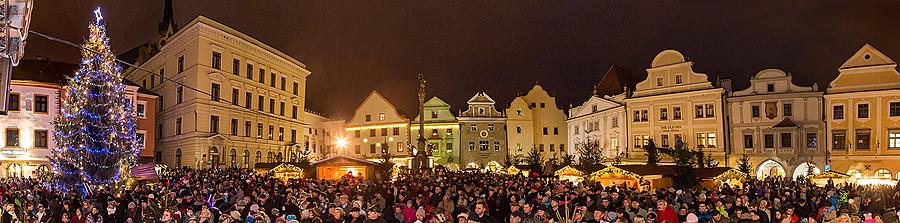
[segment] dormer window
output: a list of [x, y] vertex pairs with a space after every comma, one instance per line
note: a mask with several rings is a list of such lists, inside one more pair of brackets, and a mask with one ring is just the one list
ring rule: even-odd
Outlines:
[[597, 112], [598, 109], [596, 105], [592, 105], [592, 112]]
[[774, 84], [770, 83], [768, 84], [767, 85], [767, 92], [773, 92], [775, 91], [775, 87]]
[[657, 77], [656, 79], [656, 83], [657, 87], [659, 87], [663, 86], [663, 78], [661, 77]]
[[480, 115], [484, 115], [485, 111], [485, 109], [483, 108], [478, 108], [479, 114]]
[[522, 109], [517, 109], [516, 112], [518, 116], [522, 116], [523, 112], [522, 114]]
[[431, 114], [431, 118], [435, 119], [438, 118], [438, 112], [436, 111], [432, 111]]
[[679, 72], [679, 74], [675, 74], [675, 83], [676, 85], [683, 84], [683, 81], [682, 76]]
[[379, 116], [379, 121], [381, 121], [385, 120], [385, 113], [380, 113]]

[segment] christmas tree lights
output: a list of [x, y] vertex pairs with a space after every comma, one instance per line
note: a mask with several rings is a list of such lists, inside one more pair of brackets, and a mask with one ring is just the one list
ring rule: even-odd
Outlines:
[[110, 49], [100, 9], [94, 11], [96, 20], [89, 25], [90, 34], [82, 46], [82, 60], [79, 69], [61, 91], [60, 113], [54, 122], [55, 129], [54, 134], [58, 146], [52, 149], [50, 160], [53, 167], [57, 188], [64, 191], [79, 193], [83, 196], [88, 194], [92, 189], [111, 185], [123, 177], [129, 168], [134, 165], [142, 146], [137, 140], [133, 107], [126, 92], [121, 73], [121, 68], [115, 63], [115, 58]]

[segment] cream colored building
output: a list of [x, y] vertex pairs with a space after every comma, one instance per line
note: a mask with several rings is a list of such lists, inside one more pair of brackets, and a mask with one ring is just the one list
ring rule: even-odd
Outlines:
[[636, 162], [646, 162], [646, 156], [645, 147], [651, 138], [658, 147], [671, 147], [675, 145], [675, 141], [679, 139], [686, 143], [689, 148], [701, 149], [720, 163], [724, 163], [726, 142], [725, 116], [723, 112], [724, 90], [713, 86], [706, 74], [693, 72], [692, 68], [693, 62], [687, 61], [682, 54], [674, 50], [665, 50], [656, 56], [647, 70], [647, 78], [638, 84], [631, 97], [624, 99], [627, 106], [627, 124], [631, 142], [629, 148], [628, 160]]
[[[435, 164], [446, 165], [460, 161], [460, 137], [459, 122], [452, 112], [449, 104], [437, 97], [433, 97], [424, 103], [424, 121], [425, 137], [429, 146], [432, 150], [432, 154]], [[413, 135], [412, 140], [418, 139], [419, 126], [418, 123], [419, 117], [414, 118], [416, 119], [411, 120], [410, 131]]]
[[896, 69], [897, 63], [870, 45], [866, 44], [840, 66], [838, 75], [830, 84], [824, 96], [825, 100], [827, 127], [826, 134], [832, 170], [847, 173], [854, 178], [866, 177], [889, 178], [900, 179], [900, 117], [900, 74]]
[[375, 160], [380, 159], [382, 153], [382, 149], [386, 149], [392, 156], [396, 165], [406, 166], [409, 164], [410, 120], [399, 112], [393, 104], [392, 104], [377, 91], [373, 91], [356, 109], [352, 118], [346, 122], [345, 134], [347, 143], [346, 148], [338, 148], [337, 154], [352, 156], [360, 158]]
[[819, 173], [824, 165], [824, 122], [822, 116], [822, 94], [815, 83], [812, 87], [797, 86], [792, 81], [792, 76], [779, 69], [767, 69], [759, 72], [750, 79], [750, 88], [731, 93], [728, 99], [728, 112], [730, 112], [731, 142], [732, 151], [728, 166], [737, 166], [742, 156], [747, 155], [751, 163], [757, 166], [755, 174], [759, 180], [771, 176], [782, 177], [787, 176], [793, 179], [805, 176], [809, 173]]
[[199, 16], [169, 36], [174, 24], [160, 29], [162, 38], [157, 53], [147, 58], [137, 57], [142, 69], [157, 72], [153, 74], [132, 68], [124, 75], [132, 81], [143, 84], [159, 95], [162, 109], [157, 118], [157, 128], [163, 163], [175, 167], [184, 166], [206, 168], [214, 166], [233, 167], [252, 167], [255, 163], [292, 161], [298, 158], [300, 149], [306, 149], [299, 140], [307, 127], [303, 121], [306, 86], [306, 79], [310, 72], [304, 64], [272, 47], [241, 32], [203, 16]]
[[569, 143], [568, 153], [578, 155], [579, 146], [588, 141], [595, 141], [599, 143], [604, 158], [612, 160], [627, 150], [627, 142], [628, 136], [626, 128], [626, 109], [624, 100], [626, 94], [622, 93], [614, 96], [602, 96], [592, 95], [586, 102], [579, 106], [569, 109], [569, 119], [566, 121], [568, 126], [568, 145]]
[[524, 156], [533, 149], [536, 149], [542, 153], [542, 157], [546, 160], [554, 157], [558, 158], [566, 154], [567, 148], [567, 136], [566, 113], [557, 106], [555, 97], [550, 96], [548, 92], [539, 85], [536, 84], [526, 95], [517, 97], [512, 101], [506, 110], [507, 122], [507, 143], [510, 157], [520, 157]]
[[323, 159], [337, 154], [334, 147], [337, 143], [338, 139], [344, 139], [345, 131], [344, 120], [336, 120], [318, 113], [307, 110], [304, 113], [304, 121], [308, 126], [303, 134], [304, 148], [309, 148], [310, 160], [316, 160]]

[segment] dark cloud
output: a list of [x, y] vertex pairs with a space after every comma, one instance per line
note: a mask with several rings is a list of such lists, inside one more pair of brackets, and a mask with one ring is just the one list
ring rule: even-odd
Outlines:
[[[400, 108], [411, 114], [415, 112], [415, 75], [422, 72], [429, 79], [429, 94], [441, 97], [458, 109], [477, 91], [486, 91], [504, 107], [518, 94], [526, 92], [538, 81], [556, 97], [561, 107], [581, 103], [609, 66], [614, 63], [642, 76], [655, 54], [669, 48], [677, 49], [695, 62], [695, 71], [709, 74], [713, 79], [722, 75], [733, 78], [737, 88], [745, 87], [750, 76], [765, 68], [776, 67], [790, 72], [801, 85], [817, 83], [824, 88], [834, 77], [838, 66], [865, 43], [870, 43], [888, 55], [900, 60], [900, 0], [853, 1], [835, 0], [687, 1], [295, 1], [182, 0], [174, 2], [177, 22], [182, 25], [201, 13], [271, 45], [307, 64], [313, 73], [309, 78], [307, 97], [309, 107], [340, 117], [348, 117], [371, 90], [377, 89]], [[74, 41], [82, 40], [93, 8], [101, 5], [104, 9], [113, 47], [121, 52], [154, 38], [163, 7], [162, 1], [59, 1], [39, 0], [35, 4], [32, 29]], [[40, 55], [73, 63], [79, 56], [78, 50], [31, 36], [28, 43], [27, 57]]]

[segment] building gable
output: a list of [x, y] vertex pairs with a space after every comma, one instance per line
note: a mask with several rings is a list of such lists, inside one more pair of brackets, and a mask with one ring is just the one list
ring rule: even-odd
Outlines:
[[[585, 103], [578, 107], [572, 109], [570, 116], [572, 118], [578, 117], [591, 114], [597, 112], [603, 111], [620, 106], [623, 106], [624, 104], [613, 101], [609, 99], [601, 98], [595, 96], [591, 96]], [[594, 108], [596, 105], [596, 111]]]
[[900, 74], [896, 69], [896, 63], [891, 59], [870, 45], [866, 44], [845, 62], [839, 69], [839, 75], [831, 82], [827, 91], [829, 93], [839, 93], [891, 89], [900, 88]]
[[[357, 108], [352, 119], [348, 122], [348, 126], [360, 126], [372, 124], [387, 123], [405, 123], [409, 121], [400, 114], [393, 104], [392, 104], [377, 91], [373, 91]], [[381, 114], [384, 114], [384, 120], [381, 119]], [[369, 121], [365, 120], [367, 115], [369, 116]]]
[[683, 55], [679, 52], [674, 50], [666, 50], [659, 53], [654, 59], [650, 68], [646, 69], [647, 73], [647, 78], [643, 81], [637, 84], [633, 96], [638, 97], [690, 91], [708, 89], [714, 88], [710, 83], [706, 74], [693, 72], [692, 68], [693, 62], [687, 61]]

